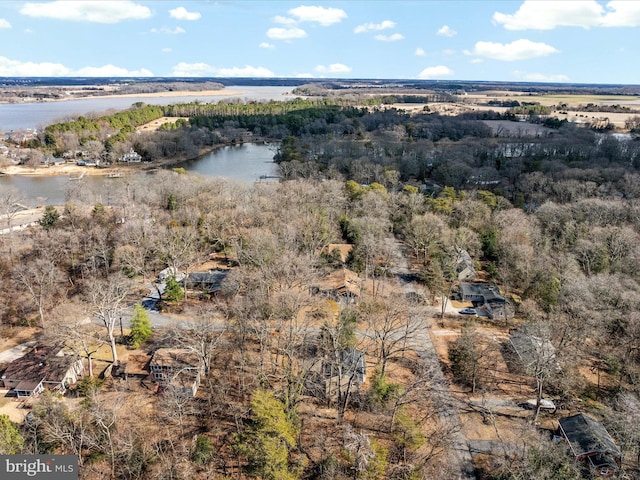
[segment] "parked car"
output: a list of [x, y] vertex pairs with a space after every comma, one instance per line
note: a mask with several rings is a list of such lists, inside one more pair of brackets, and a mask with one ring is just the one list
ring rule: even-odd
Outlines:
[[[546, 399], [542, 399], [540, 402], [540, 410], [545, 411], [551, 413], [555, 413], [557, 407], [552, 400]], [[537, 405], [536, 399], [530, 399], [526, 401], [518, 404], [518, 406], [525, 409], [534, 410]]]
[[477, 313], [476, 309], [472, 308], [465, 308], [461, 310], [460, 309], [459, 314], [464, 315], [477, 315]]

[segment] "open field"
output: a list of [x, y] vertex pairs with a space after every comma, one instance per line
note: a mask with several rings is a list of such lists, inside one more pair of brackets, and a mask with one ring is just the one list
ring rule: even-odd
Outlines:
[[585, 105], [589, 103], [600, 105], [612, 105], [635, 106], [640, 107], [640, 97], [620, 95], [616, 96], [608, 95], [532, 95], [530, 99], [546, 106], [557, 105], [564, 103], [570, 107], [572, 106]]

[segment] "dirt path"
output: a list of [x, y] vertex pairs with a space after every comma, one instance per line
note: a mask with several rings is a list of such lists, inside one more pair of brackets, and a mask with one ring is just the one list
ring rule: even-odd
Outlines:
[[[424, 320], [424, 327], [411, 340], [412, 346], [428, 367], [432, 375], [432, 382], [435, 387], [434, 392], [437, 403], [440, 408], [440, 422], [444, 425], [450, 427], [453, 432], [453, 444], [450, 450], [449, 463], [452, 471], [459, 471], [459, 480], [476, 480], [476, 476], [469, 444], [463, 432], [458, 409], [461, 402], [452, 394], [450, 384], [444, 375], [433, 343], [429, 334], [430, 319], [436, 311], [425, 307], [421, 315]], [[415, 291], [411, 281], [412, 277], [408, 265], [406, 253], [403, 245], [397, 242], [398, 252], [393, 272], [402, 282], [403, 288], [407, 294]]]

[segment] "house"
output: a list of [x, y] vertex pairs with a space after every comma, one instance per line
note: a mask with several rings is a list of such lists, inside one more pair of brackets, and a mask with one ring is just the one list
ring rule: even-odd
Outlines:
[[360, 294], [360, 280], [356, 272], [343, 268], [331, 272], [322, 279], [319, 285], [312, 287], [312, 293], [317, 293], [337, 299], [343, 298], [349, 300], [357, 298]]
[[10, 393], [20, 398], [35, 397], [47, 389], [64, 395], [69, 386], [77, 382], [84, 372], [83, 359], [76, 355], [66, 354], [62, 346], [38, 345], [22, 357], [11, 362], [7, 367], [1, 377], [2, 382], [6, 388], [11, 389]]
[[185, 288], [200, 291], [204, 293], [213, 294], [220, 292], [222, 288], [222, 282], [227, 276], [230, 270], [220, 269], [217, 269], [206, 272], [193, 272], [188, 274], [182, 281]]
[[142, 161], [142, 156], [140, 155], [131, 148], [130, 151], [122, 155], [120, 159], [121, 162], [134, 163], [138, 163]]
[[306, 394], [319, 398], [335, 400], [339, 400], [338, 392], [344, 395], [360, 388], [366, 380], [366, 360], [364, 352], [351, 347], [324, 356], [321, 361], [313, 363], [305, 380], [305, 388]]
[[194, 397], [200, 385], [202, 366], [199, 356], [195, 353], [187, 349], [167, 348], [161, 348], [156, 350], [151, 359], [149, 365], [149, 369], [153, 380], [164, 388], [172, 388], [177, 392], [181, 394], [188, 394]]
[[498, 286], [492, 283], [474, 282], [460, 282], [458, 286], [459, 296], [462, 301], [469, 301], [473, 303], [474, 307], [483, 307], [490, 319], [492, 319], [506, 316], [505, 307], [507, 301], [500, 293]]
[[321, 367], [325, 398], [332, 398], [337, 396], [339, 385], [341, 391], [345, 392], [349, 387], [359, 389], [366, 380], [366, 361], [364, 352], [353, 348], [348, 348], [339, 352], [336, 358], [325, 358]]
[[617, 472], [621, 464], [621, 455], [620, 451], [603, 425], [588, 416], [579, 414], [559, 419], [559, 433], [567, 443], [572, 454], [576, 460], [586, 462], [593, 474], [602, 477], [611, 477]]
[[457, 247], [456, 252], [456, 267], [457, 279], [463, 281], [473, 281], [477, 277], [477, 273], [474, 267], [472, 258], [466, 250]]

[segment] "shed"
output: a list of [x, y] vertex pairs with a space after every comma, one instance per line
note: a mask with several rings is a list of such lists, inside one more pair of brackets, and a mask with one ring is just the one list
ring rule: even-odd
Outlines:
[[149, 364], [149, 368], [153, 378], [157, 382], [161, 385], [162, 389], [171, 388], [180, 393], [188, 393], [193, 397], [196, 393], [200, 383], [202, 367], [200, 358], [196, 353], [186, 349], [170, 348], [159, 348], [153, 355]]
[[619, 468], [621, 463], [621, 453], [604, 426], [600, 423], [586, 415], [579, 414], [559, 419], [559, 431], [569, 446], [571, 452], [576, 460], [587, 462], [591, 470], [597, 475], [603, 477], [612, 477]]

